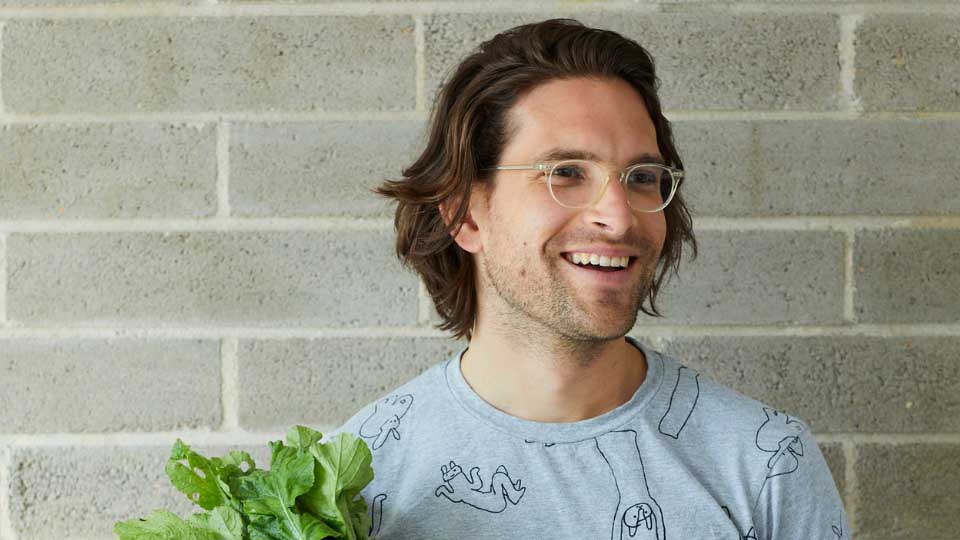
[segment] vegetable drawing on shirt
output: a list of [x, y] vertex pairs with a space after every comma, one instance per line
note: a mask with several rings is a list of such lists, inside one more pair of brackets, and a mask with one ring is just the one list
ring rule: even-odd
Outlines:
[[449, 465], [442, 465], [441, 470], [443, 482], [435, 490], [435, 497], [443, 496], [455, 503], [463, 503], [478, 509], [493, 513], [500, 513], [507, 507], [507, 500], [514, 505], [518, 504], [527, 488], [522, 487], [519, 479], [514, 482], [504, 466], [500, 465], [493, 474], [486, 489], [483, 486], [483, 480], [479, 473], [480, 467], [473, 467], [470, 472], [470, 478], [466, 477], [461, 467], [453, 461], [449, 461]]
[[767, 463], [769, 471], [767, 478], [792, 473], [799, 467], [799, 457], [803, 456], [803, 446], [799, 435], [805, 427], [799, 421], [792, 419], [789, 415], [764, 406], [763, 410], [767, 418], [758, 429], [756, 437], [756, 445], [760, 450], [772, 453]]
[[376, 404], [374, 411], [362, 424], [359, 430], [359, 435], [366, 439], [375, 439], [371, 445], [372, 450], [377, 450], [392, 436], [395, 440], [400, 440], [399, 430], [400, 426], [400, 419], [407, 413], [413, 402], [413, 396], [409, 394], [387, 396]]

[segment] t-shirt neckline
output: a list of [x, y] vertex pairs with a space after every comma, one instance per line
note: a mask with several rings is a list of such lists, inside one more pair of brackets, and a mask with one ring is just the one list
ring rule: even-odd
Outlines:
[[469, 345], [465, 345], [448, 359], [443, 369], [447, 385], [453, 398], [469, 413], [499, 430], [523, 438], [529, 442], [560, 443], [576, 442], [601, 435], [622, 426], [642, 410], [650, 399], [655, 395], [663, 380], [663, 359], [659, 354], [630, 336], [625, 336], [626, 340], [643, 352], [648, 364], [644, 380], [629, 400], [613, 409], [595, 417], [579, 421], [554, 423], [533, 421], [510, 415], [494, 407], [482, 399], [467, 383], [460, 368], [460, 361]]

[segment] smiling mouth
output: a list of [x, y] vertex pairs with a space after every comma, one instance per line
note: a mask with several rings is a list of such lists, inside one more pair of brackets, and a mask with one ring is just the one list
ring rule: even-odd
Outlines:
[[567, 263], [573, 266], [585, 269], [599, 272], [612, 273], [623, 271], [631, 269], [636, 260], [637, 256], [629, 256], [627, 267], [613, 266], [608, 266], [606, 267], [587, 263], [581, 264], [572, 262], [569, 257], [570, 253], [564, 253], [560, 255]]

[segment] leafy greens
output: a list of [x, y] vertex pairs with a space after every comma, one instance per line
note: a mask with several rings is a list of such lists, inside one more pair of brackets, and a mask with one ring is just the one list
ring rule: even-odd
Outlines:
[[373, 480], [372, 455], [365, 441], [345, 432], [326, 443], [321, 443], [322, 433], [298, 424], [287, 431], [287, 444], [277, 440], [269, 443], [272, 452], [270, 470], [259, 470], [247, 452], [231, 451], [221, 458], [207, 458], [191, 450], [180, 438], [174, 444], [165, 471], [172, 484], [205, 511], [183, 519], [167, 510], [155, 510], [145, 518], [116, 522], [114, 529], [120, 540], [321, 540], [331, 538], [350, 540], [367, 540], [370, 527], [367, 504], [359, 492]]

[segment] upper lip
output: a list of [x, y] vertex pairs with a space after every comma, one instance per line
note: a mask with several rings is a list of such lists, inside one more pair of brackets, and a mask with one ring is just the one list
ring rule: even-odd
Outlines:
[[565, 251], [562, 253], [582, 253], [595, 254], [599, 256], [617, 257], [621, 257], [625, 256], [634, 257], [638, 255], [636, 251], [632, 249], [601, 246], [592, 247], [576, 248]]

